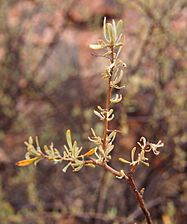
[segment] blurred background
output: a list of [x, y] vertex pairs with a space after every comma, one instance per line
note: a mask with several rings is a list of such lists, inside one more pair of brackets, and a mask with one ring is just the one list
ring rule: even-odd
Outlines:
[[116, 106], [116, 118], [111, 124], [111, 128], [121, 129], [123, 134], [119, 134], [116, 140], [116, 146], [113, 158], [112, 165], [119, 169], [129, 170], [118, 162], [118, 157], [122, 156], [128, 159], [130, 151], [141, 136], [145, 136], [151, 141], [156, 142], [160, 139], [164, 142], [165, 146], [158, 157], [152, 156], [150, 168], [140, 166], [137, 171], [135, 177], [139, 189], [145, 187], [144, 198], [151, 212], [155, 224], [185, 224], [187, 219], [187, 181], [186, 177], [187, 115], [186, 109], [187, 83], [187, 37], [187, 0], [93, 0], [0, 0], [0, 224], [7, 224], [113, 224], [144, 223], [142, 213], [138, 208], [133, 194], [125, 183], [114, 178], [103, 170], [99, 168], [84, 168], [78, 173], [73, 173], [70, 168], [65, 175], [62, 171], [62, 167], [43, 161], [36, 167], [32, 166], [23, 168], [16, 167], [15, 162], [24, 158], [25, 150], [23, 142], [30, 136], [39, 136], [41, 145], [48, 144], [52, 141], [58, 149], [63, 149], [65, 132], [69, 127], [72, 131], [74, 138], [86, 149], [92, 147], [88, 139], [91, 127], [102, 133], [102, 125], [93, 114], [93, 109], [98, 105], [103, 105], [105, 100], [105, 84], [100, 76], [107, 63], [106, 59], [94, 56], [88, 45], [95, 42], [102, 37], [102, 23], [105, 15], [108, 20], [115, 19], [124, 19], [125, 44], [121, 57], [127, 65], [125, 82], [126, 88], [123, 92], [125, 97], [122, 103]]

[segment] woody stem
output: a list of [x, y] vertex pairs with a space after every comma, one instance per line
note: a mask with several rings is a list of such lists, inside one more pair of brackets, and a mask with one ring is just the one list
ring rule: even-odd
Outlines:
[[[107, 114], [109, 110], [110, 106], [110, 101], [111, 97], [112, 89], [110, 85], [111, 80], [111, 76], [109, 78], [108, 76], [108, 85], [107, 90], [106, 105], [105, 109], [106, 111], [104, 121], [104, 131], [103, 146], [103, 150], [106, 150], [107, 136], [108, 127], [109, 123], [107, 118]], [[110, 58], [111, 65], [114, 61], [114, 45], [111, 45], [111, 60]], [[110, 72], [110, 73], [112, 76], [113, 69], [113, 67]]]
[[[146, 206], [145, 202], [142, 195], [138, 189], [134, 180], [133, 175], [135, 171], [136, 167], [137, 166], [132, 166], [130, 172], [126, 174], [126, 177], [124, 177], [128, 184], [135, 196], [140, 208], [141, 208], [142, 211], [146, 220], [147, 224], [153, 224], [153, 222], [149, 211]], [[91, 163], [98, 166], [102, 167], [107, 171], [111, 173], [115, 176], [117, 177], [121, 177], [122, 173], [109, 165], [108, 164], [99, 162], [93, 159], [90, 160], [86, 161], [86, 163]]]

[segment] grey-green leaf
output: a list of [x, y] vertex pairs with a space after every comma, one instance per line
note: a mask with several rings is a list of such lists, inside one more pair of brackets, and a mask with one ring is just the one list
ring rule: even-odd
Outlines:
[[123, 21], [121, 20], [119, 20], [117, 24], [117, 36], [119, 36], [121, 34], [123, 26]]
[[61, 170], [65, 173], [71, 164], [72, 163], [69, 163]]
[[120, 161], [124, 163], [130, 164], [130, 162], [125, 159], [121, 158], [119, 158]]
[[112, 20], [113, 30], [114, 37], [114, 41], [116, 41], [117, 37], [117, 29], [116, 25], [115, 20]]
[[103, 45], [99, 44], [90, 44], [89, 47], [94, 50], [99, 50], [105, 48], [106, 46], [102, 44]]
[[103, 26], [103, 30], [104, 36], [106, 41], [109, 42], [110, 40], [108, 30], [108, 28], [106, 24], [106, 17], [104, 17]]
[[71, 132], [69, 128], [66, 132], [66, 138], [68, 145], [71, 150], [72, 146]]

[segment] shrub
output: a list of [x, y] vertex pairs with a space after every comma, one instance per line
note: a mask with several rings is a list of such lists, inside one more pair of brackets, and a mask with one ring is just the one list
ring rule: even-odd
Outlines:
[[[142, 210], [146, 219], [147, 223], [151, 224], [152, 222], [150, 214], [143, 199], [143, 190], [138, 190], [134, 180], [133, 175], [137, 168], [141, 164], [149, 167], [149, 159], [147, 156], [148, 153], [152, 153], [159, 156], [158, 148], [163, 147], [163, 143], [159, 140], [156, 144], [148, 142], [145, 137], [141, 137], [137, 143], [138, 147], [132, 147], [130, 160], [119, 158], [119, 161], [129, 166], [129, 171], [118, 170], [109, 165], [109, 163], [112, 158], [111, 152], [115, 149], [115, 144], [114, 142], [116, 135], [120, 133], [120, 130], [112, 130], [109, 128], [109, 124], [115, 117], [112, 105], [121, 102], [123, 97], [122, 94], [117, 92], [126, 87], [122, 84], [123, 82], [124, 72], [126, 68], [126, 65], [119, 57], [121, 51], [123, 46], [123, 36], [122, 31], [123, 23], [121, 19], [116, 23], [113, 19], [111, 23], [107, 23], [105, 17], [104, 19], [103, 26], [104, 40], [100, 40], [95, 44], [90, 44], [90, 48], [94, 50], [102, 50], [101, 54], [97, 55], [108, 59], [109, 63], [106, 67], [105, 71], [102, 73], [102, 77], [106, 80], [107, 86], [107, 94], [105, 107], [99, 106], [93, 112], [103, 123], [104, 131], [102, 136], [98, 135], [92, 127], [91, 130], [92, 136], [87, 138], [95, 145], [90, 149], [88, 149], [86, 153], [82, 153], [82, 147], [78, 146], [77, 141], [73, 141], [70, 129], [66, 131], [66, 139], [67, 143], [64, 147], [63, 154], [54, 146], [52, 142], [50, 146], [44, 145], [42, 148], [39, 143], [38, 137], [33, 138], [29, 137], [28, 141], [24, 142], [27, 148], [27, 151], [25, 155], [25, 159], [16, 163], [17, 166], [26, 166], [32, 164], [36, 165], [40, 161], [45, 159], [51, 161], [56, 164], [60, 163], [64, 163], [63, 173], [70, 167], [76, 172], [86, 166], [93, 167], [98, 166], [112, 173], [117, 178], [124, 179], [131, 188], [136, 198], [138, 203]], [[115, 89], [115, 95], [113, 93]]]

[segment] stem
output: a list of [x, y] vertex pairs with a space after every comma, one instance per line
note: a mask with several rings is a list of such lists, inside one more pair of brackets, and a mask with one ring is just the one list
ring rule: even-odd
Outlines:
[[[147, 223], [148, 224], [153, 224], [150, 213], [147, 208], [143, 198], [142, 194], [139, 192], [133, 177], [133, 173], [134, 173], [136, 168], [137, 167], [133, 166], [130, 171], [127, 175], [127, 177], [125, 178], [128, 184], [135, 196], [137, 201], [138, 202], [141, 209], [146, 219]], [[99, 166], [103, 167], [106, 170], [111, 173], [115, 176], [117, 177], [121, 177], [122, 175], [122, 173], [121, 172], [117, 170], [105, 163], [98, 162], [93, 159], [90, 160], [85, 162], [90, 163], [92, 163]]]
[[[107, 95], [106, 102], [106, 109], [105, 107], [106, 112], [104, 122], [104, 131], [103, 146], [103, 150], [107, 149], [106, 148], [106, 145], [107, 141], [106, 143], [108, 128], [108, 123], [109, 123], [107, 119], [107, 114], [109, 110], [110, 106], [110, 101], [112, 90], [111, 85], [110, 87], [111, 75], [108, 79]], [[110, 58], [111, 65], [114, 61], [114, 45], [111, 45], [111, 60]], [[113, 67], [110, 72], [112, 76], [113, 69]]]
[[142, 211], [143, 212], [147, 222], [147, 224], [153, 224], [153, 221], [152, 221], [150, 213], [146, 206], [142, 195], [138, 190], [133, 177], [133, 173], [131, 170], [127, 175], [128, 179], [126, 179], [138, 202], [140, 207], [141, 207]]
[[[144, 215], [146, 219], [147, 223], [148, 224], [153, 224], [150, 213], [147, 208], [144, 201], [142, 194], [139, 192], [133, 177], [133, 173], [135, 172], [136, 166], [132, 166], [130, 171], [128, 174], [124, 175], [124, 172], [120, 171], [117, 170], [106, 163], [104, 162], [100, 162], [94, 159], [90, 158], [90, 159], [85, 161], [85, 164], [89, 164], [91, 163], [98, 166], [102, 167], [107, 171], [111, 173], [116, 177], [123, 178], [126, 180], [135, 196]], [[48, 159], [49, 161], [49, 158], [42, 153], [41, 156], [44, 159]], [[66, 160], [64, 157], [61, 157], [62, 160]], [[67, 159], [67, 162], [68, 161], [72, 161], [72, 159]]]

